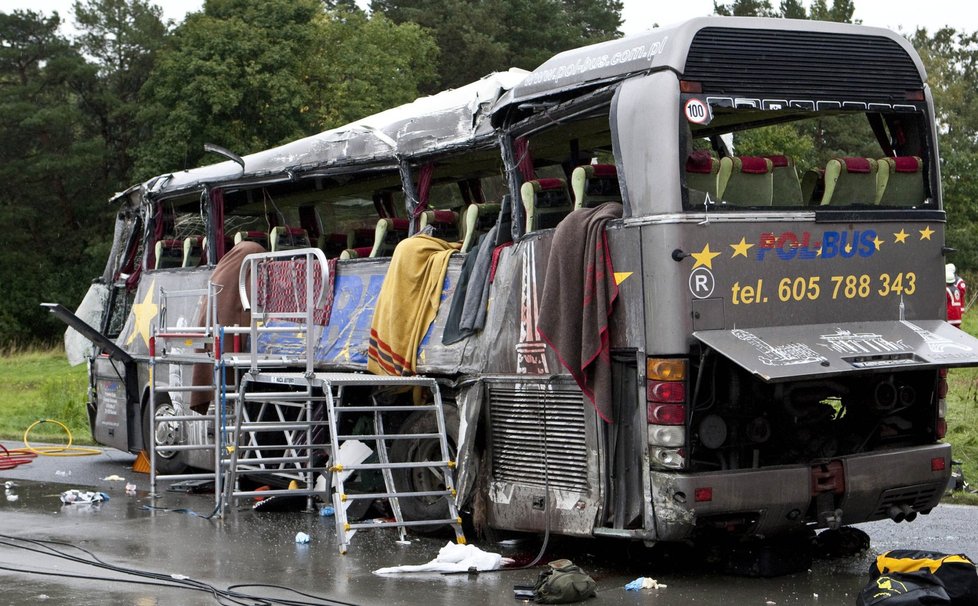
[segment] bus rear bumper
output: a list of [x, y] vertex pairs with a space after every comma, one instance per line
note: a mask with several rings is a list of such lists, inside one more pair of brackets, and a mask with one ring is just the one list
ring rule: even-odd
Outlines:
[[717, 529], [745, 535], [773, 535], [808, 525], [825, 526], [825, 519], [819, 520], [819, 513], [841, 510], [840, 524], [851, 524], [888, 518], [902, 508], [905, 517], [910, 512], [927, 512], [938, 504], [950, 477], [951, 449], [946, 443], [839, 457], [824, 464], [690, 474], [651, 471], [654, 523], [658, 540], [671, 541], [688, 539], [698, 530]]

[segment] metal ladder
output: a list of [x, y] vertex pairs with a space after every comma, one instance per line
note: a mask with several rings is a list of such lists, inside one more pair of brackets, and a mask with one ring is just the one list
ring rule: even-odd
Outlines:
[[[219, 503], [222, 477], [220, 461], [223, 450], [224, 429], [222, 420], [227, 399], [222, 396], [219, 375], [223, 375], [220, 350], [223, 330], [213, 322], [214, 284], [209, 284], [207, 289], [167, 290], [160, 288], [160, 325], [154, 329], [149, 342], [149, 386], [150, 444], [146, 447], [150, 465], [151, 495], [157, 496], [157, 481], [205, 480], [214, 482], [215, 503]], [[164, 474], [158, 472], [158, 459], [182, 451], [213, 451], [214, 471], [194, 473]], [[206, 297], [205, 326], [166, 326], [168, 302], [173, 298]], [[214, 369], [211, 383], [206, 385], [193, 385], [185, 383], [186, 371], [196, 364], [211, 365]], [[192, 392], [213, 391], [213, 407], [205, 414], [193, 413], [185, 400]], [[180, 369], [180, 384], [159, 381], [157, 367], [162, 364]], [[168, 414], [160, 414], [162, 407], [157, 396], [164, 392], [168, 394], [181, 394], [179, 398], [170, 398]], [[165, 434], [176, 435], [176, 444], [158, 445], [158, 439]], [[187, 437], [195, 432], [190, 428], [197, 425], [197, 435], [205, 438], [198, 441], [188, 441]], [[214, 439], [212, 443], [207, 442], [207, 424], [214, 428]]]
[[[319, 249], [298, 249], [248, 255], [243, 262], [239, 274], [239, 293], [243, 307], [251, 310], [251, 321], [248, 331], [251, 344], [250, 353], [224, 357], [231, 367], [248, 369], [235, 386], [225, 386], [225, 390], [237, 390], [228, 426], [229, 440], [225, 467], [224, 490], [227, 504], [246, 496], [306, 496], [308, 509], [312, 507], [314, 497], [327, 498], [327, 489], [316, 487], [317, 475], [326, 473], [326, 467], [317, 464], [317, 451], [324, 447], [317, 443], [317, 430], [327, 431], [328, 422], [314, 418], [323, 399], [312, 393], [311, 388], [297, 390], [287, 385], [275, 385], [273, 390], [254, 388], [262, 383], [253, 377], [270, 368], [302, 368], [293, 374], [303, 376], [312, 373], [319, 326], [315, 324], [315, 312], [321, 301], [328, 277], [326, 258]], [[290, 487], [265, 490], [247, 490], [239, 485], [243, 476], [268, 479], [272, 483], [288, 483]], [[279, 292], [287, 301], [286, 309], [277, 309], [269, 299], [270, 283], [284, 280], [287, 288]], [[269, 339], [280, 339], [273, 347], [279, 351], [274, 354], [267, 353]], [[273, 275], [274, 267], [285, 268], [287, 276]], [[313, 273], [318, 263], [319, 273]], [[318, 276], [320, 287], [315, 286]]]
[[[241, 403], [263, 399], [281, 404], [293, 402], [309, 405], [322, 402], [325, 406], [329, 435], [329, 466], [310, 465], [305, 471], [311, 474], [328, 472], [332, 486], [332, 499], [339, 552], [345, 555], [353, 535], [360, 529], [397, 528], [401, 542], [406, 539], [406, 528], [413, 526], [447, 525], [452, 526], [459, 544], [466, 543], [455, 501], [456, 491], [452, 475], [457, 463], [450, 457], [444, 411], [437, 380], [427, 377], [386, 377], [355, 373], [249, 373], [242, 379], [242, 390], [237, 401]], [[432, 397], [431, 403], [418, 405], [410, 404], [391, 405], [378, 402], [375, 395], [365, 404], [346, 401], [345, 388], [357, 388], [372, 390], [379, 388], [409, 388], [420, 387], [429, 391]], [[389, 460], [388, 443], [399, 440], [438, 440], [440, 457], [434, 461], [397, 462]], [[430, 491], [399, 491], [391, 470], [427, 469], [438, 471], [444, 483], [444, 488]], [[448, 517], [407, 521], [402, 514], [399, 498], [445, 498], [447, 505]], [[419, 412], [433, 415], [437, 428], [436, 432], [407, 434], [386, 432], [384, 417]], [[346, 509], [356, 500], [387, 500], [395, 521], [350, 522]], [[360, 471], [381, 471], [385, 492], [349, 493], [345, 487], [349, 474]], [[379, 462], [366, 464], [360, 456], [351, 463], [345, 460], [344, 445], [353, 442], [371, 442]], [[305, 489], [253, 493], [241, 491], [229, 492], [229, 498], [237, 496], [283, 494], [318, 496], [326, 501], [330, 487], [329, 482], [321, 488], [313, 488], [311, 481]], [[341, 416], [349, 414], [367, 418], [373, 422], [373, 434], [345, 433]], [[260, 384], [289, 387], [283, 390], [250, 392], [249, 388]], [[276, 424], [267, 424], [268, 429], [273, 431]], [[239, 418], [241, 428], [248, 425]], [[232, 457], [232, 469], [237, 465]], [[231, 479], [226, 483], [231, 490]], [[280, 427], [289, 428], [287, 422]]]
[[[323, 285], [327, 279], [325, 258], [317, 248], [246, 256], [239, 279], [242, 303], [251, 309], [251, 354], [225, 357], [232, 366], [243, 366], [242, 359], [249, 360], [249, 369], [241, 378], [235, 399], [233, 426], [229, 424], [229, 453], [224, 480], [226, 502], [245, 496], [306, 496], [308, 508], [316, 497], [328, 503], [331, 490], [340, 553], [346, 553], [352, 535], [361, 528], [398, 527], [400, 539], [404, 540], [406, 527], [437, 524], [451, 524], [459, 543], [465, 542], [455, 501], [456, 492], [452, 475], [455, 463], [450, 457], [440, 390], [435, 379], [424, 377], [386, 377], [354, 373], [318, 373], [314, 368], [315, 327], [314, 315], [324, 289], [315, 290], [313, 264], [318, 261]], [[258, 290], [260, 265], [272, 259], [306, 255], [304, 297], [295, 296], [294, 310], [269, 310]], [[372, 398], [369, 404], [351, 404], [345, 394], [354, 388], [371, 391], [388, 388], [419, 388], [430, 391], [433, 403], [422, 405], [384, 405]], [[390, 462], [387, 450], [388, 440], [437, 439], [440, 447], [440, 460], [418, 462]], [[445, 483], [444, 490], [397, 492], [392, 469], [438, 469]], [[434, 416], [438, 430], [432, 433], [406, 434], [386, 434], [384, 417], [390, 413], [402, 415], [420, 411]], [[443, 519], [406, 521], [403, 516], [398, 498], [446, 498], [449, 515]], [[394, 522], [350, 523], [346, 510], [352, 500], [387, 500], [394, 515]], [[348, 494], [345, 485], [350, 472], [379, 470], [384, 480], [385, 492]], [[258, 491], [241, 489], [240, 478], [258, 474], [296, 480], [299, 487]], [[379, 463], [343, 462], [345, 444], [371, 442]], [[340, 433], [344, 426], [339, 416], [353, 414], [372, 420], [375, 432], [367, 435]], [[284, 334], [285, 347], [272, 347], [278, 354], [260, 353], [262, 339], [274, 339], [275, 333]], [[285, 442], [271, 446], [258, 439], [262, 435], [282, 435]], [[248, 292], [259, 294], [253, 306], [248, 300]], [[304, 293], [296, 283], [293, 293]], [[321, 453], [328, 449], [329, 464]], [[318, 482], [320, 474], [328, 477], [325, 482]], [[279, 451], [273, 456], [266, 456], [270, 450]], [[285, 327], [274, 323], [286, 319]]]

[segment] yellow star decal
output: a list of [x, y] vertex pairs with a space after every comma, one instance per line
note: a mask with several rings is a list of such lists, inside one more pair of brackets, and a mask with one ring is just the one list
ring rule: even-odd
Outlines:
[[743, 236], [738, 244], [733, 244], [729, 245], [734, 251], [731, 258], [739, 256], [747, 257], [747, 253], [750, 248], [754, 246], [754, 244], [748, 244]]
[[616, 285], [620, 285], [623, 282], [633, 274], [633, 272], [614, 272], [614, 277]]
[[150, 336], [150, 325], [152, 321], [158, 314], [158, 305], [153, 302], [153, 295], [155, 291], [155, 279], [146, 292], [143, 301], [132, 305], [132, 313], [134, 317], [134, 327], [132, 332], [126, 342], [126, 345], [130, 345], [134, 341], [137, 334], [142, 337], [144, 343], [148, 348], [148, 343]]
[[708, 242], [700, 253], [691, 253], [691, 255], [696, 261], [692, 269], [702, 266], [712, 269], [712, 260], [721, 254], [720, 252], [715, 252], [711, 251]]
[[895, 243], [905, 243], [906, 239], [909, 234], [902, 229], [900, 231], [893, 234], [895, 238]]
[[876, 236], [873, 241], [876, 250], [879, 251], [884, 241], [880, 240], [878, 236]]
[[846, 253], [851, 253], [853, 248], [851, 243], [847, 243], [847, 244], [844, 249]]
[[931, 235], [935, 232], [927, 226], [925, 229], [919, 231], [922, 240], [926, 239], [927, 240], [931, 240]]

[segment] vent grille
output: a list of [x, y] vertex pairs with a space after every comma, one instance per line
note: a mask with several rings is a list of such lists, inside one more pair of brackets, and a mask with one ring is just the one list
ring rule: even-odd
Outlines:
[[579, 390], [562, 386], [527, 384], [520, 387], [490, 384], [489, 389], [493, 476], [497, 480], [562, 489], [588, 491], [588, 455], [583, 395]]
[[876, 517], [886, 517], [891, 506], [908, 504], [918, 511], [933, 505], [936, 501], [939, 488], [931, 485], [918, 485], [892, 489], [885, 491], [881, 497], [879, 505], [874, 515]]
[[896, 41], [881, 36], [857, 36], [849, 34], [718, 28], [703, 28], [695, 37], [689, 51], [684, 72], [684, 78], [702, 83], [704, 93], [716, 94], [782, 96], [788, 99], [831, 99], [861, 101], [906, 101], [906, 91], [923, 89], [921, 77], [913, 60]]

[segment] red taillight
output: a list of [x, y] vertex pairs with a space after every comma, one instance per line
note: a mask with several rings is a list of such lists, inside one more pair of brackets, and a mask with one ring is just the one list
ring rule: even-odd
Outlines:
[[680, 82], [680, 88], [681, 92], [686, 93], [702, 93], [702, 82], [682, 80]]
[[648, 424], [673, 425], [682, 425], [685, 423], [686, 409], [685, 405], [681, 404], [662, 403], [648, 402]]
[[648, 380], [647, 385], [647, 400], [651, 402], [682, 403], [686, 401], [685, 382], [669, 382]]
[[937, 457], [931, 459], [931, 468], [933, 472], [944, 471], [946, 468], [946, 460], [942, 457]]
[[694, 489], [694, 502], [708, 502], [712, 500], [712, 487], [702, 487]]
[[947, 423], [945, 419], [941, 418], [937, 420], [936, 435], [937, 439], [942, 439], [946, 436], [947, 430]]

